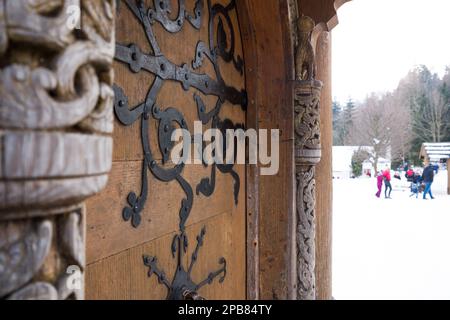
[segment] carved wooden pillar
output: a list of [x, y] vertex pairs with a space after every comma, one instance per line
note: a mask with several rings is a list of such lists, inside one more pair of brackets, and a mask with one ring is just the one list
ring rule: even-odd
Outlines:
[[321, 157], [319, 107], [320, 95], [322, 84], [318, 81], [298, 81], [295, 88], [295, 131], [296, 135], [295, 150], [297, 193], [297, 261], [298, 287], [297, 298], [301, 300], [311, 300], [316, 298], [315, 275], [315, 238], [316, 234], [315, 225], [316, 188], [315, 187], [315, 168]]
[[59, 1], [49, 0], [0, 0], [0, 233], [0, 299], [82, 299], [84, 294], [83, 285], [83, 274], [85, 262], [85, 212], [83, 201], [101, 190], [106, 184], [112, 161], [113, 98], [112, 83], [113, 79], [112, 64], [114, 53], [114, 24], [115, 0], [63, 0]]
[[296, 239], [297, 245], [297, 299], [304, 300], [311, 300], [316, 299], [315, 270], [315, 204], [315, 168], [321, 157], [320, 124], [320, 115], [319, 104], [322, 86], [320, 81], [315, 80], [315, 71], [314, 52], [311, 42], [311, 34], [314, 28], [314, 23], [309, 17], [301, 16], [298, 23], [298, 39], [296, 53], [296, 80], [294, 84], [294, 104], [295, 154], [297, 191], [296, 195], [297, 225]]

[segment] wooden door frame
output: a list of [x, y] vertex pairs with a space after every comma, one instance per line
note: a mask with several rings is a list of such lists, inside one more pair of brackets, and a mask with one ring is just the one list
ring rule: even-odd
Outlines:
[[262, 7], [260, 0], [237, 0], [238, 15], [244, 54], [245, 65], [246, 87], [248, 95], [247, 127], [257, 129], [280, 129], [280, 169], [278, 175], [271, 177], [259, 176], [259, 166], [247, 166], [246, 188], [247, 242], [247, 299], [296, 299], [297, 284], [296, 205], [296, 191], [294, 149], [295, 134], [293, 121], [294, 115], [293, 83], [295, 78], [294, 47], [292, 36], [294, 32], [293, 9], [316, 20], [316, 28], [313, 34], [313, 44], [322, 60], [317, 62], [318, 74], [325, 85], [321, 98], [327, 107], [322, 109], [320, 119], [323, 125], [321, 131], [325, 143], [323, 152], [325, 156], [317, 171], [317, 190], [325, 191], [327, 195], [318, 198], [319, 204], [317, 214], [318, 243], [316, 251], [319, 260], [316, 269], [319, 299], [331, 299], [331, 227], [332, 205], [331, 156], [332, 133], [330, 116], [331, 112], [331, 46], [328, 35], [338, 23], [337, 10], [345, 3], [352, 0], [265, 0]]
[[295, 297], [295, 202], [294, 159], [293, 155], [294, 145], [293, 122], [293, 99], [291, 85], [294, 71], [293, 62], [293, 53], [288, 16], [288, 1], [265, 0], [263, 7], [260, 0], [243, 0], [237, 2], [238, 14], [244, 53], [246, 84], [248, 96], [247, 127], [257, 129], [280, 129], [280, 166], [279, 173], [272, 177], [259, 176], [259, 165], [248, 165], [246, 170], [247, 255], [247, 299], [291, 299]]

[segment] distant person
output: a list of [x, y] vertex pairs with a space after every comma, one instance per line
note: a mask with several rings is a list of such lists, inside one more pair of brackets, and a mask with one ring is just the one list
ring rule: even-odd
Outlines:
[[379, 173], [378, 171], [377, 178], [377, 184], [378, 192], [376, 193], [376, 197], [379, 198], [380, 198], [382, 190], [383, 182], [383, 176], [381, 170]]
[[435, 174], [438, 174], [439, 169], [439, 165], [438, 164], [434, 164], [433, 167]]
[[411, 169], [413, 168], [411, 168], [407, 170], [405, 176], [408, 182], [412, 182], [413, 179], [415, 174], [413, 170]]
[[411, 188], [410, 186], [411, 192], [410, 198], [411, 197], [415, 195], [416, 195], [416, 199], [418, 198], [419, 194], [422, 190], [421, 191], [422, 178], [421, 174], [418, 172], [416, 173], [414, 173], [413, 178], [411, 182]]
[[[391, 199], [391, 194], [392, 190], [391, 179], [390, 170], [391, 169], [387, 168], [386, 169], [383, 173], [383, 177], [385, 185], [385, 198], [387, 199]], [[388, 192], [389, 189], [389, 194]]]
[[420, 184], [422, 184], [423, 181], [422, 174], [419, 170], [416, 171], [414, 175], [413, 182]]
[[431, 187], [434, 180], [434, 168], [433, 164], [429, 164], [423, 171], [422, 177], [425, 184], [425, 188], [423, 196], [423, 199], [426, 200], [427, 193], [428, 194], [429, 194], [432, 200], [434, 198], [431, 191]]

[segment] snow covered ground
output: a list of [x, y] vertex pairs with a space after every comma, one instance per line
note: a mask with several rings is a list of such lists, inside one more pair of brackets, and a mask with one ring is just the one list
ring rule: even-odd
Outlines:
[[447, 194], [447, 171], [439, 171], [432, 188], [436, 200], [423, 200], [421, 193], [418, 199], [409, 197], [410, 193], [405, 182], [395, 181], [392, 199], [376, 199], [376, 179], [356, 179], [334, 180], [333, 237], [333, 295], [336, 300], [354, 299], [450, 299], [450, 198]]

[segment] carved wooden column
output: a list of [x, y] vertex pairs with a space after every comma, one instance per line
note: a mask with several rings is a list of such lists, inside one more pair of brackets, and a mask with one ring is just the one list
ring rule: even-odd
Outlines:
[[85, 262], [85, 212], [83, 201], [101, 190], [105, 186], [111, 166], [113, 117], [112, 62], [114, 51], [114, 24], [115, 0], [37, 0], [0, 0], [0, 228], [0, 299], [82, 299], [84, 294], [83, 285], [83, 274]]
[[331, 299], [332, 287], [331, 253], [332, 231], [332, 198], [333, 194], [332, 181], [332, 118], [331, 105], [332, 101], [331, 86], [331, 31], [335, 28], [338, 23], [338, 18], [336, 12], [342, 5], [351, 0], [295, 0], [298, 5], [299, 13], [310, 17], [317, 23], [313, 35], [313, 43], [316, 50], [316, 59], [317, 71], [315, 79], [322, 81], [324, 85], [321, 95], [321, 109], [320, 113], [321, 125], [321, 139], [322, 155], [320, 163], [316, 167], [316, 211], [316, 293], [316, 299]]
[[297, 191], [296, 195], [297, 223], [297, 275], [298, 279], [297, 290], [297, 299], [304, 300], [311, 300], [316, 299], [315, 274], [315, 168], [321, 157], [320, 126], [320, 115], [319, 104], [322, 85], [320, 81], [315, 80], [314, 50], [311, 44], [311, 34], [314, 28], [314, 23], [309, 17], [301, 16], [298, 23], [298, 42], [296, 52], [296, 79], [294, 87], [294, 104], [295, 154]]
[[297, 193], [297, 254], [298, 286], [297, 298], [303, 300], [316, 299], [315, 278], [315, 208], [316, 204], [315, 195], [316, 190], [315, 185], [315, 168], [321, 157], [320, 134], [319, 107], [320, 93], [322, 85], [320, 81], [299, 81], [295, 88], [295, 127], [296, 137], [295, 150]]

